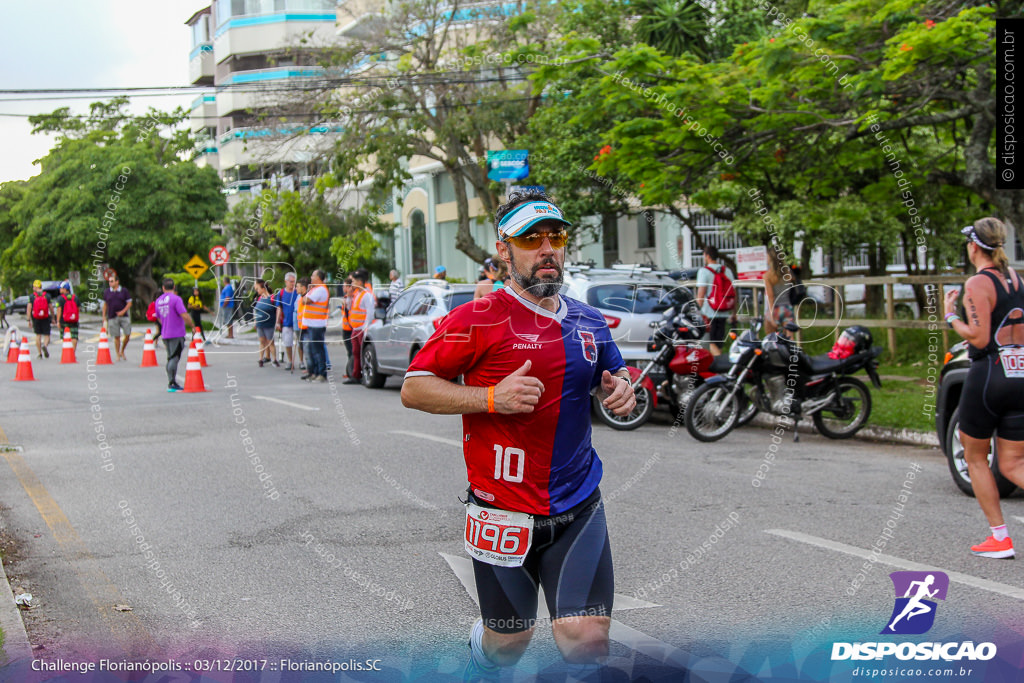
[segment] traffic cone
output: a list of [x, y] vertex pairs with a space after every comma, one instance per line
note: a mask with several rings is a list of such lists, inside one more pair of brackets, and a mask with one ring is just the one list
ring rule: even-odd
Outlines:
[[61, 364], [70, 363], [77, 363], [76, 357], [71, 337], [70, 328], [65, 327], [62, 344], [62, 351]]
[[109, 348], [109, 344], [105, 326], [101, 329], [97, 352], [96, 365], [113, 364]]
[[203, 392], [207, 391], [203, 379], [195, 341], [190, 344], [187, 360], [184, 392]]
[[159, 366], [156, 354], [155, 342], [154, 342], [151, 330], [147, 328], [144, 343], [141, 366], [139, 367], [155, 367]]
[[8, 350], [7, 363], [17, 363], [19, 354], [19, 346], [17, 334], [12, 334], [9, 339], [8, 344]]
[[208, 367], [204, 350], [203, 340], [201, 335], [200, 328], [196, 326], [193, 340], [195, 343], [199, 360], [201, 367]]
[[31, 355], [27, 339], [28, 338], [23, 336], [20, 349], [17, 368], [16, 372], [15, 381], [35, 381], [31, 363]]

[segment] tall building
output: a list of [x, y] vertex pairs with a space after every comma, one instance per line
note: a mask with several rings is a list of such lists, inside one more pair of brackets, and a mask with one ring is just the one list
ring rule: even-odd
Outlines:
[[279, 103], [285, 87], [324, 77], [323, 70], [297, 48], [301, 39], [326, 42], [334, 38], [336, 0], [216, 0], [210, 5], [196, 12], [186, 23], [191, 31], [190, 76], [191, 84], [216, 86], [215, 94], [198, 96], [191, 105], [190, 128], [197, 135], [200, 155], [197, 163], [215, 168], [224, 180], [229, 196], [260, 189], [274, 178], [285, 178], [297, 188], [312, 175], [323, 147], [322, 135], [331, 133], [331, 126], [318, 126], [308, 131], [313, 135], [295, 136], [304, 124], [300, 117], [290, 124], [262, 122], [258, 113]]

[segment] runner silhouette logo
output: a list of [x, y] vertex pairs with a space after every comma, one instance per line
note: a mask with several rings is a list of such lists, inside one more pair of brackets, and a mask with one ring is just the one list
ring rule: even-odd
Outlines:
[[949, 585], [949, 578], [945, 573], [938, 571], [899, 571], [889, 574], [895, 589], [895, 605], [886, 627], [882, 630], [880, 634], [900, 634], [909, 635], [926, 633], [933, 625], [937, 607], [937, 600], [945, 600]]

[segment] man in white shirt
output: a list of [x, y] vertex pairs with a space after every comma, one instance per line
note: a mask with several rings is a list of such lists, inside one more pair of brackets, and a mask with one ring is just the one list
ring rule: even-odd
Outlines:
[[394, 304], [404, 287], [399, 271], [392, 269], [389, 273], [390, 284], [388, 289], [389, 299], [389, 307]]

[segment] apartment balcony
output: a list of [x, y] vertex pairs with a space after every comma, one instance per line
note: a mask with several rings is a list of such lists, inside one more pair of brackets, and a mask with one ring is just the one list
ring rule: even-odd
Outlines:
[[212, 41], [195, 46], [190, 53], [189, 58], [189, 82], [194, 85], [212, 85], [214, 81], [215, 62]]
[[310, 11], [278, 12], [248, 16], [237, 16], [229, 18], [217, 27], [214, 38], [214, 52], [218, 63], [233, 55], [242, 55], [276, 51], [299, 45], [299, 41], [312, 33], [311, 44], [325, 44], [333, 37], [336, 18], [335, 11]]
[[234, 112], [250, 111], [273, 105], [275, 100], [285, 98], [287, 93], [274, 91], [279, 82], [300, 79], [322, 79], [325, 75], [324, 68], [308, 66], [294, 67], [280, 67], [233, 72], [226, 77], [223, 82], [218, 84], [219, 89], [216, 101], [216, 112], [219, 117], [229, 116]]
[[265, 164], [305, 162], [325, 156], [334, 147], [330, 134], [342, 132], [343, 128], [338, 123], [326, 123], [309, 128], [299, 124], [285, 124], [275, 128], [259, 127], [239, 127], [228, 131], [218, 137], [218, 151], [221, 170], [238, 166], [261, 165]]
[[202, 95], [194, 100], [191, 104], [189, 118], [190, 129], [194, 134], [205, 128], [216, 126], [217, 119], [216, 96], [212, 95]]

